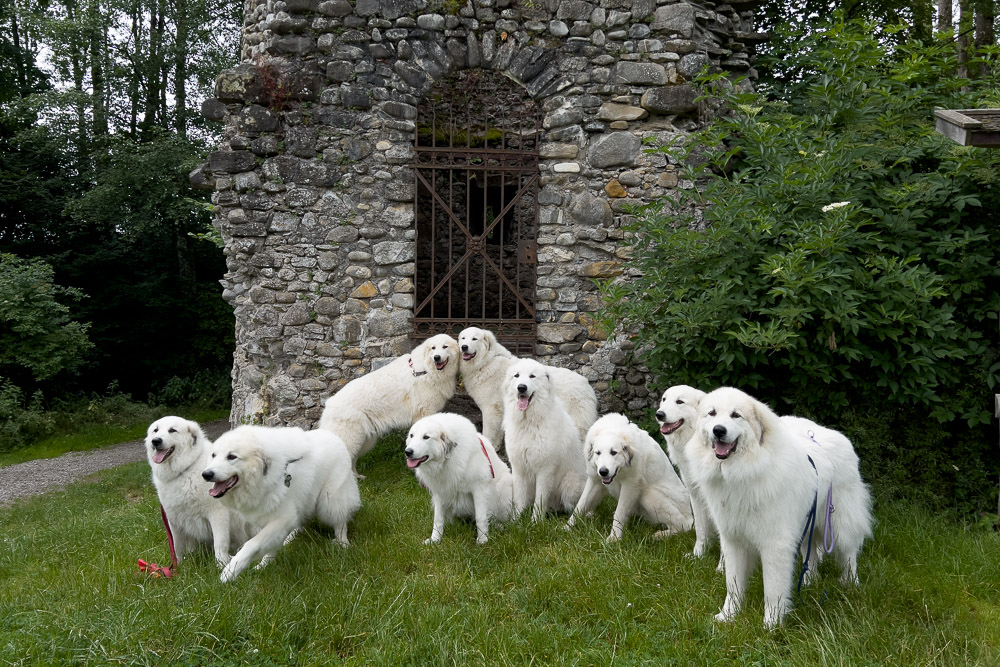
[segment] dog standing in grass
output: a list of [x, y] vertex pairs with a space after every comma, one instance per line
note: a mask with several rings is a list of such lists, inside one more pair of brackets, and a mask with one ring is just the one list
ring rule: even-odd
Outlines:
[[473, 423], [463, 416], [449, 413], [439, 413], [417, 421], [409, 431], [404, 452], [408, 467], [413, 470], [417, 478], [431, 493], [434, 514], [432, 534], [425, 544], [440, 543], [446, 524], [456, 517], [473, 517], [476, 524], [478, 544], [486, 544], [491, 521], [505, 522], [513, 515], [513, 478], [506, 464], [499, 457], [489, 440], [477, 432]]
[[251, 527], [236, 513], [212, 500], [207, 494], [201, 474], [209, 459], [212, 445], [198, 423], [175, 416], [167, 416], [153, 422], [148, 428], [145, 440], [145, 449], [152, 473], [152, 479], [168, 521], [178, 562], [199, 543], [212, 543], [216, 560], [221, 568], [230, 562], [230, 549], [238, 549], [252, 534]]
[[632, 514], [638, 513], [652, 523], [664, 526], [653, 537], [658, 539], [691, 529], [693, 521], [688, 493], [661, 447], [644, 431], [620, 414], [611, 413], [598, 419], [588, 432], [585, 447], [588, 477], [580, 499], [566, 525], [567, 529], [572, 528], [578, 516], [589, 514], [608, 493], [618, 499], [608, 543], [620, 540], [625, 526]]
[[772, 628], [780, 624], [792, 605], [792, 589], [797, 557], [826, 536], [827, 499], [830, 492], [837, 511], [831, 511], [833, 552], [841, 568], [841, 582], [857, 584], [857, 556], [865, 539], [871, 536], [870, 496], [857, 468], [857, 458], [831, 456], [826, 448], [803, 433], [800, 425], [778, 417], [768, 406], [735, 388], [720, 388], [706, 395], [699, 404], [699, 418], [691, 444], [687, 449], [695, 484], [700, 487], [719, 532], [725, 566], [726, 598], [716, 620], [728, 623], [740, 612], [748, 581], [759, 560], [762, 566], [764, 597], [764, 627]]
[[[701, 399], [705, 396], [705, 392], [686, 385], [676, 385], [665, 390], [655, 415], [671, 461], [677, 468], [681, 478], [689, 493], [693, 513], [695, 536], [695, 543], [691, 556], [700, 559], [717, 536], [717, 531], [701, 491], [693, 482], [691, 467], [685, 448], [694, 432], [698, 416], [698, 409]], [[720, 572], [724, 569], [721, 557], [717, 568]]]
[[542, 519], [549, 510], [571, 513], [578, 502], [586, 481], [586, 467], [579, 432], [556, 392], [550, 368], [530, 359], [521, 359], [508, 368], [503, 385], [504, 407], [503, 425], [506, 439], [506, 449], [514, 479], [514, 509], [518, 515], [531, 505], [533, 522]]
[[327, 431], [305, 431], [296, 427], [241, 426], [222, 435], [214, 444], [208, 464], [201, 473], [204, 481], [212, 483], [210, 489], [203, 484], [204, 492], [220, 504], [237, 512], [260, 531], [245, 543], [223, 570], [220, 581], [229, 582], [255, 562], [267, 563], [277, 551], [305, 522], [314, 517], [334, 529], [336, 544], [348, 547], [347, 527], [361, 503], [357, 481], [351, 471], [350, 456], [342, 440]]

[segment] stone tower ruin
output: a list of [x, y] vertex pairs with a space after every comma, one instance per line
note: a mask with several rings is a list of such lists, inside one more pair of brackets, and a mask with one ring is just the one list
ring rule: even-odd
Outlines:
[[224, 141], [191, 181], [214, 190], [215, 224], [223, 236], [228, 265], [223, 294], [236, 313], [233, 422], [315, 426], [325, 398], [351, 379], [407, 351], [422, 337], [471, 325], [494, 329], [516, 353], [580, 371], [593, 383], [605, 409], [638, 412], [654, 401], [641, 360], [629, 364], [631, 345], [626, 337], [609, 340], [592, 315], [602, 306], [595, 281], [628, 273], [627, 249], [620, 245], [632, 206], [651, 201], [684, 184], [664, 154], [643, 151], [645, 144], [679, 142], [703, 120], [691, 81], [703, 68], [751, 74], [752, 3], [672, 0], [246, 0], [241, 65], [218, 76], [215, 98], [204, 102], [202, 114], [225, 125]]

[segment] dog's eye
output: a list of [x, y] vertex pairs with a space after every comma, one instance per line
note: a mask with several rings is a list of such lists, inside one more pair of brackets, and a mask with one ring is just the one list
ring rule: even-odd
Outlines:
[[530, 379], [534, 379], [536, 376], [534, 374], [530, 374], [529, 377]]
[[211, 454], [211, 458], [215, 458], [217, 454], [213, 453]]
[[741, 416], [737, 411], [733, 411], [730, 416], [730, 417], [734, 419], [738, 419], [742, 417]]
[[233, 453], [231, 453], [226, 456], [226, 460], [232, 461], [237, 459], [237, 456]]
[[678, 399], [674, 402], [679, 405], [684, 404], [684, 401], [680, 399]]
[[423, 437], [424, 440], [429, 439], [429, 435], [425, 434]]
[[617, 451], [613, 449], [609, 452], [610, 457], [611, 456], [615, 456], [617, 455]]
[[171, 429], [168, 429], [168, 433], [176, 433], [177, 431], [177, 430], [173, 428], [169, 428]]
[[713, 417], [717, 414], [715, 409], [713, 409], [708, 412], [708, 415]]
[[515, 378], [519, 378], [519, 373], [515, 373], [513, 377]]
[[597, 450], [594, 452], [595, 456], [600, 456], [601, 454], [600, 450]]

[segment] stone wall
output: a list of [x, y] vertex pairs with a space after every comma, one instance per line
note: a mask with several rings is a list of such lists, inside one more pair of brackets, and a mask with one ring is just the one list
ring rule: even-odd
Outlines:
[[656, 199], [673, 188], [688, 187], [662, 153], [646, 154], [643, 142], [676, 143], [703, 120], [690, 81], [705, 67], [752, 75], [749, 45], [756, 41], [748, 3], [688, 2], [684, 0], [444, 0], [247, 0], [241, 65], [219, 75], [215, 97], [202, 106], [205, 117], [225, 123], [225, 142], [192, 177], [193, 184], [211, 189], [228, 262], [223, 294], [236, 313], [233, 421], [312, 426], [318, 420], [324, 399], [351, 379], [410, 349], [414, 295], [414, 180], [410, 165], [417, 106], [433, 84], [459, 68], [486, 68], [500, 72], [530, 95], [544, 110], [540, 168], [537, 284], [538, 358], [547, 363], [575, 368], [592, 380], [605, 410], [642, 411], [656, 401], [640, 359], [628, 364], [631, 343], [625, 338], [607, 341], [591, 315], [602, 305], [593, 280], [628, 274], [627, 249], [620, 245], [631, 205]]

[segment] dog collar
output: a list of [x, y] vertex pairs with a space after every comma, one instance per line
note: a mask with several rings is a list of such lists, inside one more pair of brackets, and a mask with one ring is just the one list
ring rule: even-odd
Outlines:
[[[429, 371], [419, 371], [411, 370], [412, 375], [415, 377], [419, 377], [427, 374]], [[408, 364], [412, 370], [413, 367], [412, 357], [409, 357]]]

